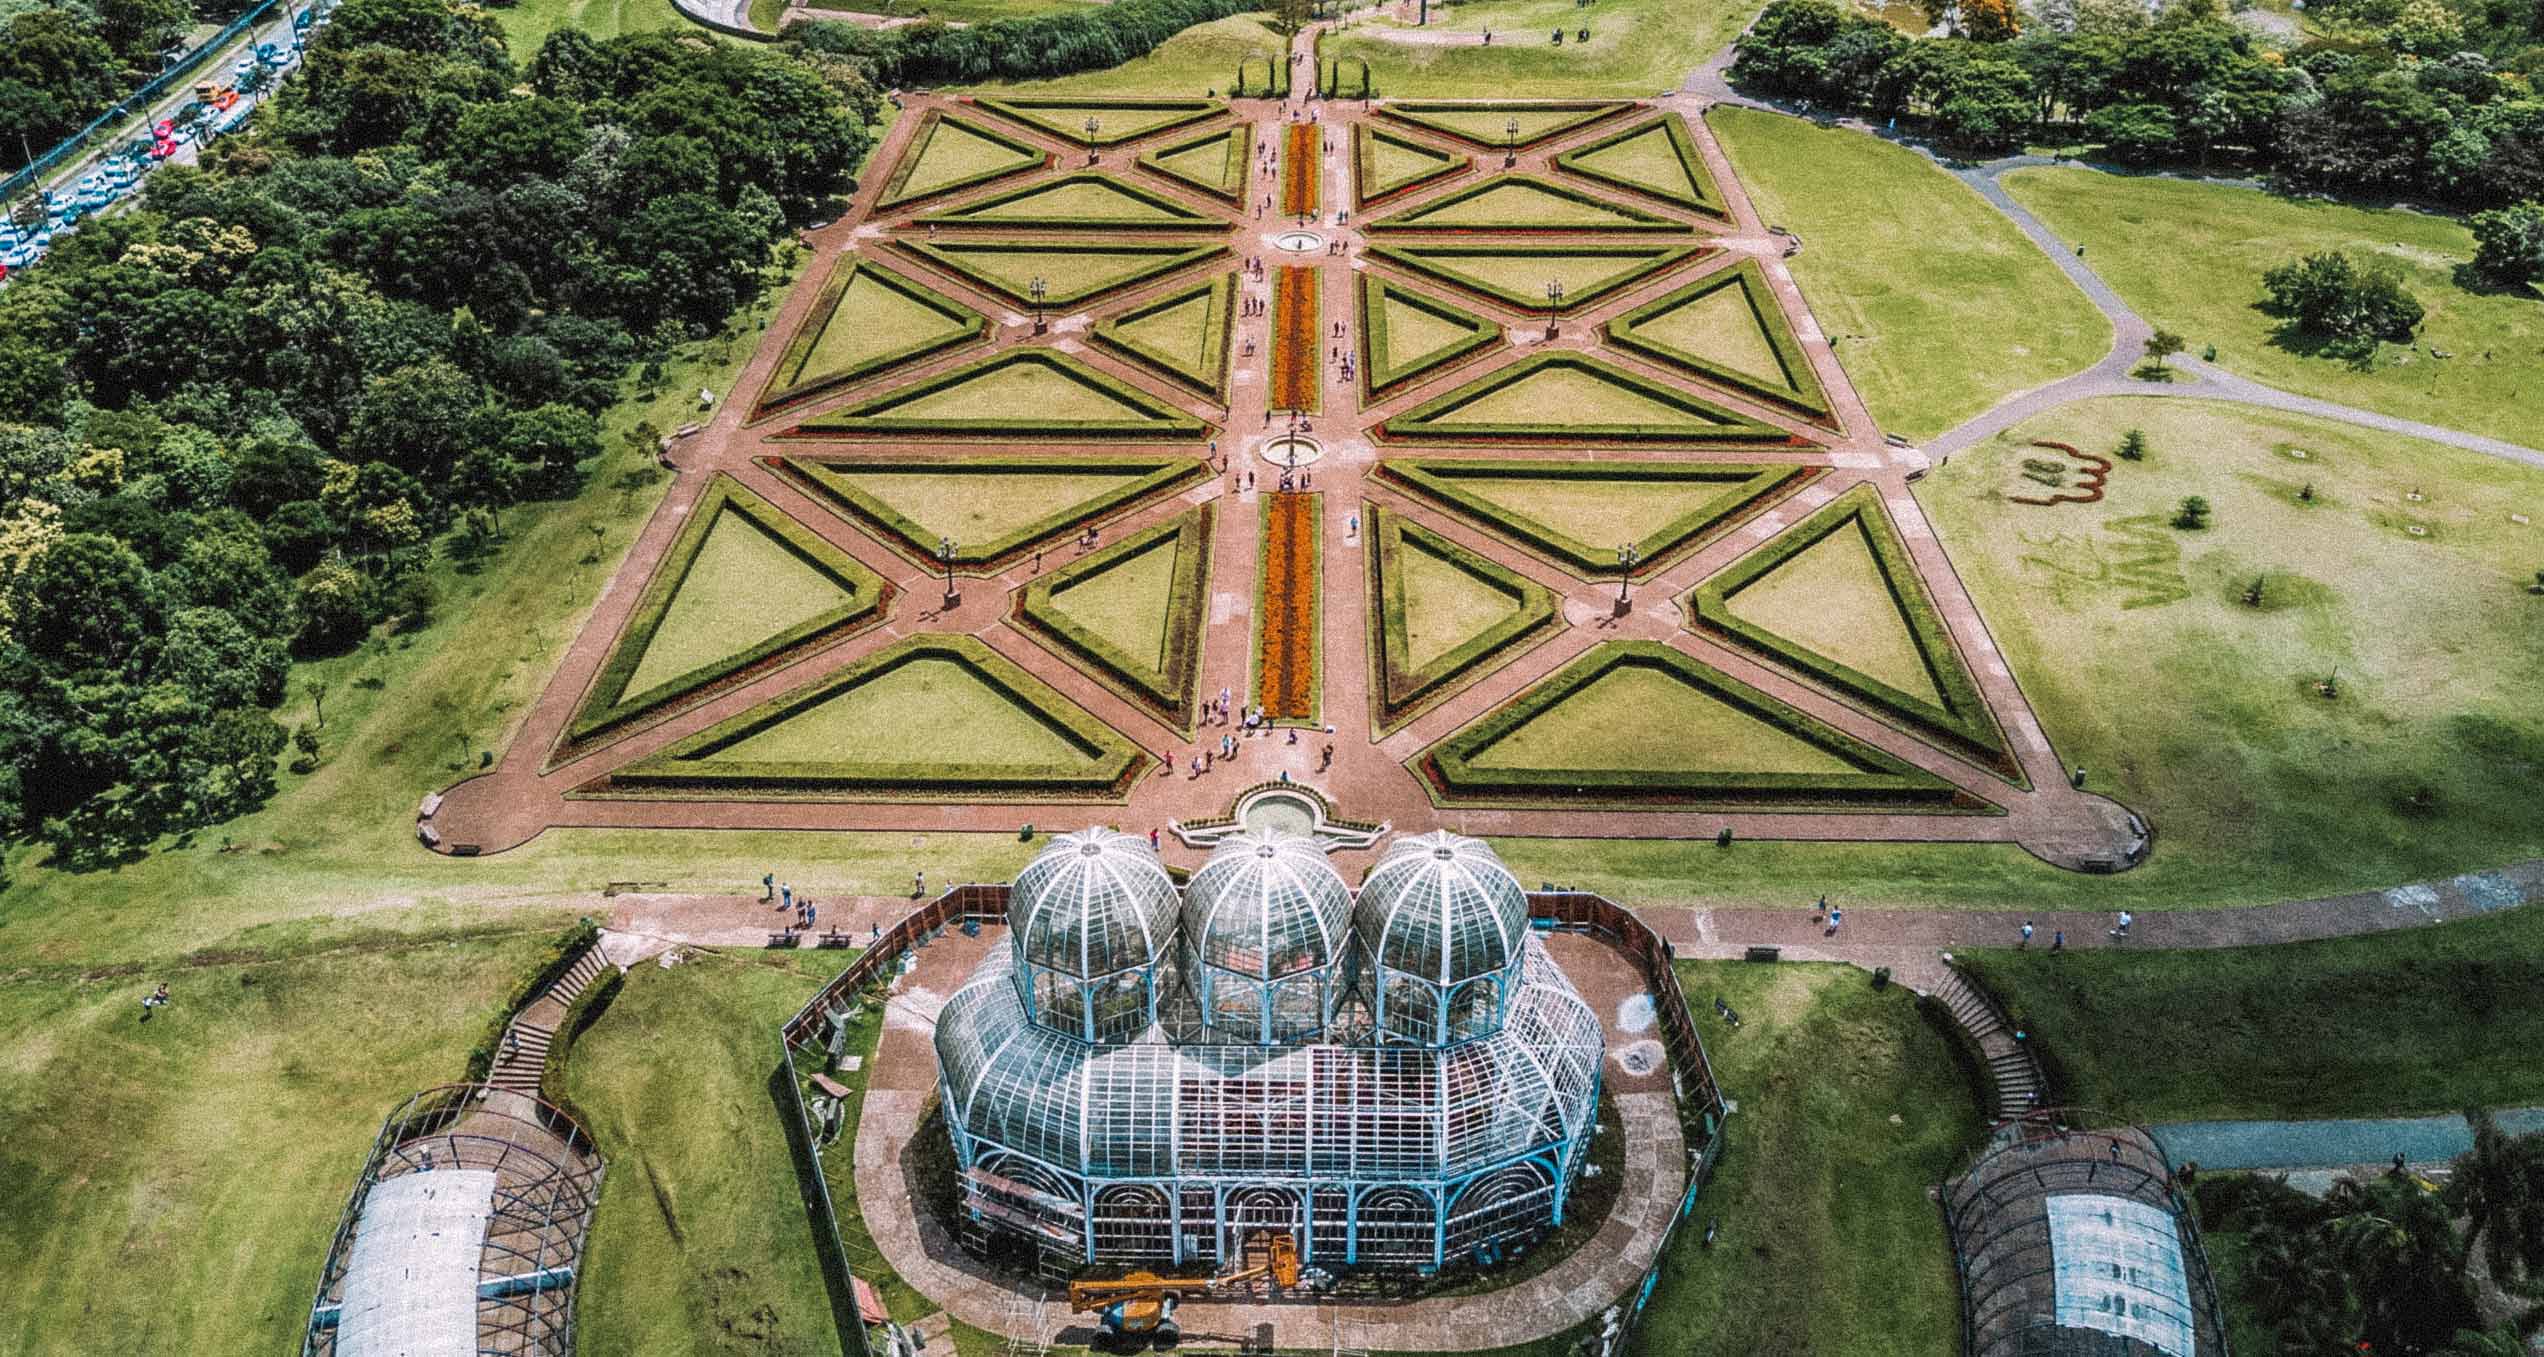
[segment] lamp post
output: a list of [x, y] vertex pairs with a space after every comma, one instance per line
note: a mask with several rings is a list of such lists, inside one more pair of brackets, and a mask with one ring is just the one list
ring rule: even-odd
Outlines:
[[1094, 165], [1097, 160], [1096, 142], [1101, 128], [1100, 118], [1091, 114], [1083, 124], [1087, 145], [1087, 164]]
[[1045, 332], [1046, 326], [1043, 308], [1047, 290], [1046, 280], [1037, 273], [1029, 280], [1028, 291], [1034, 306], [1034, 334], [1039, 335]]
[[1506, 120], [1505, 130], [1506, 134], [1505, 168], [1509, 169], [1515, 166], [1516, 150], [1516, 141], [1520, 128], [1517, 118], [1513, 116]]
[[1623, 618], [1630, 610], [1630, 593], [1631, 569], [1640, 559], [1638, 551], [1632, 543], [1619, 545], [1617, 552], [1620, 574], [1620, 589], [1615, 605], [1615, 615]]
[[1558, 279], [1550, 279], [1545, 284], [1544, 291], [1549, 303], [1549, 320], [1546, 337], [1551, 340], [1557, 336], [1559, 325], [1556, 313], [1560, 310], [1565, 292], [1562, 282]]
[[960, 597], [956, 588], [954, 570], [954, 546], [949, 537], [941, 537], [938, 554], [945, 570], [945, 590], [943, 602], [945, 611], [949, 612], [959, 605]]

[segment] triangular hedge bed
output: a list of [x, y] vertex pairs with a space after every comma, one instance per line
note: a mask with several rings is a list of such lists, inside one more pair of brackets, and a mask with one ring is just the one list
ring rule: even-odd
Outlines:
[[[1673, 112], [1637, 123], [1556, 156], [1554, 164], [1564, 172], [1726, 220], [1730, 212], [1681, 115]], [[1676, 165], [1676, 173], [1657, 183], [1590, 164], [1642, 137], [1657, 137], [1667, 142], [1668, 154], [1664, 161]]]
[[[1683, 234], [1692, 229], [1687, 223], [1530, 174], [1505, 172], [1364, 224], [1365, 231], [1399, 234], [1420, 232], [1519, 235], [1541, 232]], [[1494, 210], [1518, 209], [1511, 215], [1454, 219], [1480, 201], [1497, 197], [1549, 203], [1585, 215], [1575, 220], [1548, 220], [1530, 215], [1524, 202]]]
[[[891, 437], [1002, 438], [1029, 437], [1091, 441], [1117, 440], [1190, 441], [1207, 436], [1210, 426], [1195, 416], [1057, 350], [1028, 348], [1007, 350], [824, 413], [785, 432], [787, 438]], [[1103, 413], [1068, 414], [1048, 409], [1024, 409], [1008, 414], [957, 415], [909, 413], [926, 400], [973, 383], [993, 384], [1014, 376], [1041, 384], [1036, 372], [1072, 385], [1047, 388], [1090, 396], [1102, 405]]]
[[[1568, 313], [1688, 260], [1716, 253], [1708, 246], [1652, 242], [1628, 244], [1448, 244], [1370, 245], [1363, 255], [1529, 314]], [[1576, 278], [1565, 290], [1561, 305], [1551, 304], [1541, 289], [1547, 273], [1541, 270], [1523, 287], [1476, 273], [1474, 264], [1461, 268], [1462, 261], [1519, 260], [1533, 266], [1548, 261], [1569, 261]]]
[[[1362, 210], [1472, 169], [1475, 161], [1466, 154], [1441, 149], [1366, 123], [1356, 124], [1352, 150], [1356, 203]], [[1400, 155], [1407, 155], [1432, 162], [1426, 167], [1384, 175], [1379, 163], [1390, 149]]]
[[[1098, 679], [1179, 730], [1189, 733], [1193, 723], [1203, 626], [1207, 614], [1215, 505], [1208, 504], [1036, 578], [1015, 594], [1014, 616], [1025, 631], [1050, 639], [1063, 652], [1086, 664]], [[1172, 553], [1172, 580], [1162, 618], [1162, 656], [1153, 662], [1129, 653], [1068, 614], [1066, 594], [1153, 552]]]
[[1094, 116], [1099, 128], [1091, 143], [1099, 147], [1115, 146], [1190, 125], [1224, 112], [1226, 103], [1213, 99], [1153, 99], [1044, 97], [1024, 98], [983, 98], [974, 98], [973, 105], [1081, 147], [1090, 143], [1085, 130], [1086, 119]]
[[[1241, 123], [1231, 127], [1209, 131], [1142, 153], [1135, 162], [1141, 169], [1233, 205], [1242, 204], [1244, 188], [1253, 158], [1253, 124]], [[1199, 170], [1215, 161], [1214, 172], [1206, 176]]]
[[[1231, 222], [1190, 208], [1162, 194], [1098, 171], [1088, 170], [1036, 182], [917, 218], [919, 224], [943, 227], [1014, 230], [1061, 229], [1113, 232], [1193, 232], [1231, 229]], [[1010, 211], [1019, 204], [1033, 209], [1035, 199], [1056, 199], [1071, 195], [1106, 199], [1109, 211], [1068, 210], [1055, 203], [1034, 210]]]
[[[1951, 784], [1683, 653], [1657, 642], [1617, 641], [1599, 645], [1509, 704], [1426, 749], [1411, 765], [1439, 804], [1568, 805], [1628, 810], [1681, 809], [1755, 810], [1978, 811], [1988, 807]], [[1818, 771], [1670, 768], [1661, 755], [1670, 740], [1689, 738], [1672, 723], [1660, 722], [1641, 739], [1654, 758], [1551, 760], [1540, 764], [1491, 766], [1487, 761], [1494, 746], [1605, 679], [1635, 669], [1683, 700], [1704, 705], [1729, 720], [1761, 723], [1832, 766]]]
[[[577, 789], [576, 796], [740, 800], [1118, 800], [1152, 761], [1139, 747], [1036, 677], [969, 635], [920, 635], [895, 643]], [[867, 685], [890, 681], [897, 671], [914, 663], [936, 666], [1032, 723], [1022, 728], [1050, 744], [1058, 756], [1045, 761], [964, 761], [928, 747], [961, 712], [908, 711], [875, 720], [878, 736], [898, 744], [918, 741], [911, 758], [856, 758], [833, 741], [807, 736], [806, 757], [742, 759], [721, 755]]]
[[1119, 479], [1096, 492], [1075, 498], [991, 538], [953, 542], [953, 564], [968, 570], [997, 569], [1081, 526], [1177, 489], [1208, 475], [1207, 464], [1189, 457], [1149, 456], [1084, 457], [1007, 454], [964, 458], [892, 457], [858, 458], [801, 456], [772, 459], [777, 470], [834, 512], [869, 529], [907, 557], [930, 568], [942, 565], [941, 545], [950, 534], [914, 518], [854, 482], [859, 475], [907, 475], [981, 479], [983, 494], [997, 493], [997, 476], [1110, 475]]
[[[1097, 344], [1222, 405], [1227, 403], [1226, 383], [1233, 311], [1236, 297], [1236, 275], [1231, 273], [1186, 287], [1118, 315], [1097, 322], [1090, 335]], [[1182, 308], [1198, 305], [1206, 309], [1200, 328], [1201, 350], [1193, 354], [1173, 353], [1136, 335], [1143, 323]]]
[[[678, 535], [660, 558], [628, 620], [569, 721], [550, 760], [695, 704], [712, 694], [879, 620], [893, 590], [881, 577], [734, 479], [718, 474], [693, 505]], [[843, 601], [709, 661], [629, 692], [711, 535], [727, 521], [743, 523], [771, 539], [804, 566], [836, 586]]]
[[[1634, 103], [1619, 101], [1572, 101], [1482, 102], [1410, 101], [1385, 104], [1378, 111], [1381, 117], [1420, 128], [1484, 150], [1525, 149], [1634, 109]], [[1515, 142], [1504, 130], [1511, 119], [1525, 119]]]
[[[936, 243], [904, 239], [893, 242], [895, 247], [926, 263], [945, 270], [1016, 305], [1051, 311], [1063, 310], [1094, 297], [1139, 286], [1195, 264], [1228, 257], [1229, 246], [1219, 243], [1163, 242], [1100, 243], [1089, 239], [1044, 239], [1016, 241], [982, 240]], [[1026, 274], [1039, 272], [1032, 261], [1039, 258], [1084, 258], [1092, 256], [1119, 260], [1119, 269], [1077, 281], [1075, 285], [1051, 283], [1039, 304], [1031, 297], [1027, 280], [991, 267], [992, 260], [1015, 259]]]
[[[1365, 397], [1374, 400], [1428, 374], [1497, 346], [1503, 339], [1501, 327], [1458, 306], [1369, 272], [1361, 275], [1359, 292], [1361, 381]], [[1392, 308], [1410, 308], [1449, 327], [1465, 332], [1396, 364], [1389, 361], [1396, 317], [1390, 317]]]
[[[1043, 149], [972, 120], [941, 110], [930, 110], [875, 204], [876, 212], [992, 183], [1011, 176], [1047, 167], [1053, 157]], [[921, 182], [914, 191], [911, 186], [927, 154], [941, 136], [962, 136], [984, 141], [1011, 153], [1009, 160], [978, 171], [937, 182]]]
[[[751, 413], [754, 420], [822, 394], [982, 337], [987, 321], [978, 311], [905, 275], [858, 256], [842, 254], [766, 382]], [[944, 317], [948, 328], [839, 367], [807, 372], [821, 341], [853, 288], [868, 285], [886, 288], [909, 303]]]
[[[1604, 337], [1617, 347], [1675, 366], [1713, 382], [1802, 412], [1824, 422], [1834, 418], [1824, 388], [1777, 301], [1759, 262], [1745, 258], [1604, 324]], [[1729, 287], [1739, 290], [1778, 370], [1774, 377], [1707, 359], [1644, 332], [1661, 318]]]
[[1550, 460], [1443, 458], [1390, 458], [1379, 463], [1381, 476], [1524, 548], [1535, 551], [1582, 575], [1614, 578], [1619, 572], [1615, 542], [1588, 543], [1562, 525], [1521, 511], [1493, 497], [1491, 482], [1516, 480], [1617, 484], [1625, 493], [1720, 489], [1636, 540], [1636, 575], [1649, 575], [1692, 550], [1716, 539], [1826, 473], [1820, 468], [1790, 464], [1600, 459]]
[[[1390, 441], [1658, 443], [1688, 443], [1811, 446], [1806, 440], [1680, 390], [1650, 381], [1612, 364], [1567, 350], [1532, 355], [1486, 373], [1458, 388], [1384, 420], [1378, 427], [1381, 437]], [[1583, 377], [1643, 406], [1668, 410], [1673, 417], [1661, 422], [1573, 419], [1479, 420], [1455, 418], [1460, 412], [1535, 379], [1560, 380], [1567, 376]]]
[[[1882, 715], [2020, 785], [2025, 779], [1995, 718], [1951, 638], [1950, 630], [1873, 485], [1853, 488], [1689, 592], [1684, 607], [1692, 625], [1871, 705]], [[1859, 531], [1940, 702], [1916, 695], [1737, 615], [1738, 596], [1838, 532]]]
[[[1369, 536], [1371, 653], [1378, 661], [1379, 681], [1372, 685], [1372, 714], [1377, 736], [1382, 738], [1525, 650], [1524, 642], [1555, 630], [1560, 622], [1559, 600], [1551, 590], [1415, 524], [1398, 513], [1370, 503], [1362, 509]], [[1508, 613], [1418, 665], [1409, 652], [1411, 610], [1419, 603], [1407, 590], [1411, 552], [1421, 552], [1511, 601]]]

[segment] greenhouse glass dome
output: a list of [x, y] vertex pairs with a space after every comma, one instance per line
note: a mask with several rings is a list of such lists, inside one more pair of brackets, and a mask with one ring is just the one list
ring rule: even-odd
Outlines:
[[[1357, 904], [1313, 840], [1268, 831], [1230, 836], [1177, 897], [1144, 841], [1098, 829], [1057, 839], [1020, 875], [1010, 903], [1016, 941], [984, 962], [942, 1010], [935, 1036], [945, 1117], [959, 1165], [962, 1210], [974, 1222], [1068, 1262], [1231, 1260], [1263, 1233], [1288, 1234], [1319, 1265], [1424, 1269], [1526, 1240], [1560, 1223], [1595, 1126], [1604, 1040], [1599, 1020], [1527, 928], [1525, 896], [1483, 843], [1440, 833], [1402, 841], [1371, 874]], [[1420, 980], [1403, 1029], [1384, 1038], [1354, 974]], [[1068, 982], [1090, 985], [1085, 1009], [1038, 997], [1066, 994]]]

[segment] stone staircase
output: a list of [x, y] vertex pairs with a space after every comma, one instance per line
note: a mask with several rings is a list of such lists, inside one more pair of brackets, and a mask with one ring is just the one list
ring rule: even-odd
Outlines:
[[547, 1052], [570, 1004], [610, 965], [597, 942], [585, 950], [565, 973], [512, 1017], [504, 1043], [498, 1047], [487, 1082], [498, 1089], [535, 1098], [539, 1096]]
[[2049, 1092], [2039, 1065], [2028, 1048], [2017, 1040], [2003, 1013], [1990, 998], [1970, 985], [1957, 968], [1946, 966], [1942, 979], [1931, 992], [1977, 1045], [1993, 1085], [1992, 1119], [1999, 1122], [2023, 1116], [2049, 1102]]

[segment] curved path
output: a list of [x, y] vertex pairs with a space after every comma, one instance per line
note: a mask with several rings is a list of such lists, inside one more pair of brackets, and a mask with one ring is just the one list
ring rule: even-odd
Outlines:
[[[2149, 381], [2133, 377], [2153, 325], [2133, 310], [2074, 250], [2005, 191], [2000, 176], [2017, 169], [2082, 163], [2022, 154], [1975, 163], [1942, 154], [1923, 139], [1858, 119], [1842, 118], [1836, 125], [1877, 137], [1919, 153], [1967, 185], [2012, 222], [2062, 270], [2114, 327], [2113, 348], [2094, 366], [2059, 381], [2010, 395], [1988, 410], [1928, 442], [1923, 449], [1938, 460], [2059, 405], [2109, 396], [2195, 397], [2262, 407], [2367, 427], [2544, 468], [2544, 451], [2510, 442], [2283, 391], [2186, 355], [2175, 355], [2166, 380]], [[1725, 76], [1733, 55], [1728, 47], [1692, 73], [1679, 92], [1701, 105], [1724, 104], [1795, 117], [1814, 117], [1805, 107], [1746, 95], [1733, 89]], [[2257, 180], [2165, 175], [2233, 186], [2261, 187]]]

